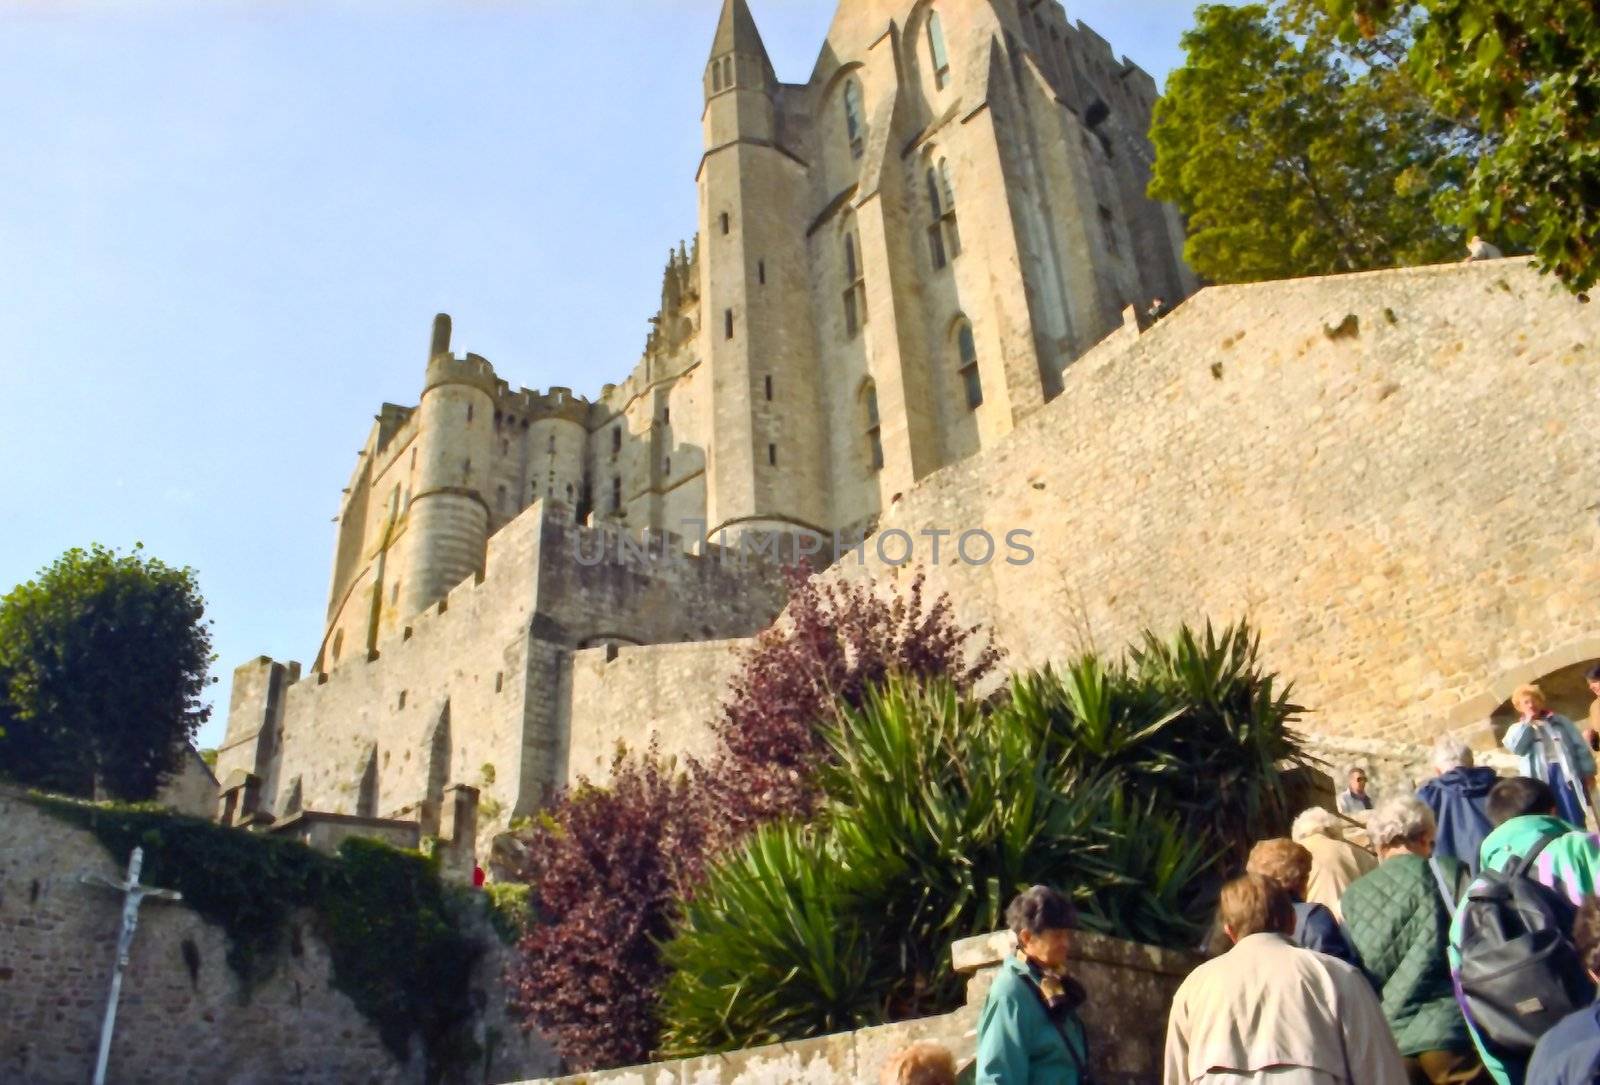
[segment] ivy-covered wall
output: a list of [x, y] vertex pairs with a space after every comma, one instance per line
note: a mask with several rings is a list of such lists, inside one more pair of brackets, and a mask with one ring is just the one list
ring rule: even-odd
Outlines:
[[121, 895], [81, 879], [88, 872], [120, 881], [133, 844], [145, 846], [145, 882], [182, 890], [183, 904], [146, 901], [125, 977], [110, 1077], [117, 1082], [344, 1082], [513, 1081], [549, 1072], [557, 1065], [545, 1046], [505, 1023], [499, 989], [504, 951], [489, 922], [486, 899], [442, 884], [422, 856], [356, 841], [337, 859], [282, 842], [153, 811], [88, 807], [0, 791], [0, 1080], [82, 1083], [92, 1068], [120, 919]]

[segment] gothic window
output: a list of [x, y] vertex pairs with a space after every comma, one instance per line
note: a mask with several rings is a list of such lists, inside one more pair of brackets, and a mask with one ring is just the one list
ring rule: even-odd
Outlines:
[[724, 74], [724, 85], [731, 89], [735, 84], [735, 64], [734, 57], [730, 55], [724, 58], [723, 62]]
[[769, 443], [768, 450], [769, 466], [776, 466], [777, 462], [777, 456], [776, 445]]
[[712, 69], [712, 89], [714, 93], [722, 90], [722, 65], [720, 60], [713, 62]]
[[930, 56], [936, 88], [943, 89], [949, 81], [949, 64], [940, 17], [937, 11], [930, 11], [927, 23], [927, 33]]
[[846, 124], [846, 130], [852, 157], [860, 158], [864, 147], [864, 128], [862, 120], [861, 98], [858, 84], [853, 79], [846, 82], [843, 94]]
[[764, 391], [766, 400], [771, 401], [773, 397], [773, 379], [771, 375], [764, 376]]
[[613, 477], [611, 491], [611, 507], [613, 513], [620, 513], [622, 509], [622, 481], [620, 477]]
[[765, 286], [766, 280], [764, 261], [758, 261], [758, 283]]
[[958, 325], [956, 340], [959, 370], [964, 387], [966, 402], [969, 409], [975, 409], [983, 403], [983, 396], [976, 349], [971, 324], [964, 319]]
[[874, 382], [869, 379], [864, 384], [860, 396], [862, 407], [867, 460], [870, 471], [876, 472], [882, 469], [884, 462], [883, 446], [881, 440], [881, 426]]
[[611, 434], [611, 452], [614, 458], [620, 452], [622, 440], [622, 430], [620, 425], [612, 429]]
[[732, 339], [734, 334], [734, 318], [733, 309], [725, 309], [724, 316], [725, 339]]
[[853, 233], [847, 232], [844, 237], [845, 280], [846, 284], [843, 297], [846, 333], [848, 338], [853, 338], [867, 320], [866, 298], [861, 264], [858, 257]]
[[950, 183], [947, 159], [940, 158], [936, 167], [930, 166], [926, 171], [925, 180], [931, 216], [928, 232], [930, 251], [934, 268], [943, 268], [947, 262], [960, 254], [961, 248], [959, 232], [957, 226], [953, 190]]

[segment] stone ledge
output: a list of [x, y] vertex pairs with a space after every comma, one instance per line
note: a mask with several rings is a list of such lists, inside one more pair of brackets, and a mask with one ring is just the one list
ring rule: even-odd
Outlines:
[[[1183, 977], [1205, 959], [1199, 954], [1144, 945], [1086, 931], [1077, 931], [1073, 937], [1072, 958], [1074, 962], [1098, 963], [1162, 975]], [[951, 945], [952, 968], [958, 973], [967, 974], [998, 965], [1016, 950], [1015, 934], [1008, 930], [960, 939]]]

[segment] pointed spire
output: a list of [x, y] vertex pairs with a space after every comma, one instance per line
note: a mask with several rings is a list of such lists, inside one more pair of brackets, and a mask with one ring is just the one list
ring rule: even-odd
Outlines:
[[753, 17], [745, 0], [725, 0], [712, 46], [711, 56], [715, 57], [730, 53], [758, 56], [765, 60], [767, 55]]

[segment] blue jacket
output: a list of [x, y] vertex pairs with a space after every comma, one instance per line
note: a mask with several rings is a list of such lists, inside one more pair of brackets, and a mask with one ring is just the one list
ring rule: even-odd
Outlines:
[[1454, 769], [1425, 783], [1417, 792], [1417, 797], [1431, 809], [1436, 821], [1435, 855], [1453, 857], [1467, 865], [1474, 876], [1478, 872], [1481, 843], [1492, 829], [1486, 811], [1487, 796], [1499, 777], [1491, 767], [1478, 766]]
[[1591, 1005], [1566, 1017], [1540, 1039], [1533, 1053], [1524, 1085], [1591, 1085], [1600, 1066], [1600, 1005]]
[[1329, 909], [1320, 904], [1297, 901], [1293, 904], [1296, 920], [1293, 941], [1301, 947], [1328, 955], [1360, 968], [1360, 962], [1356, 954], [1350, 947], [1337, 921]]

